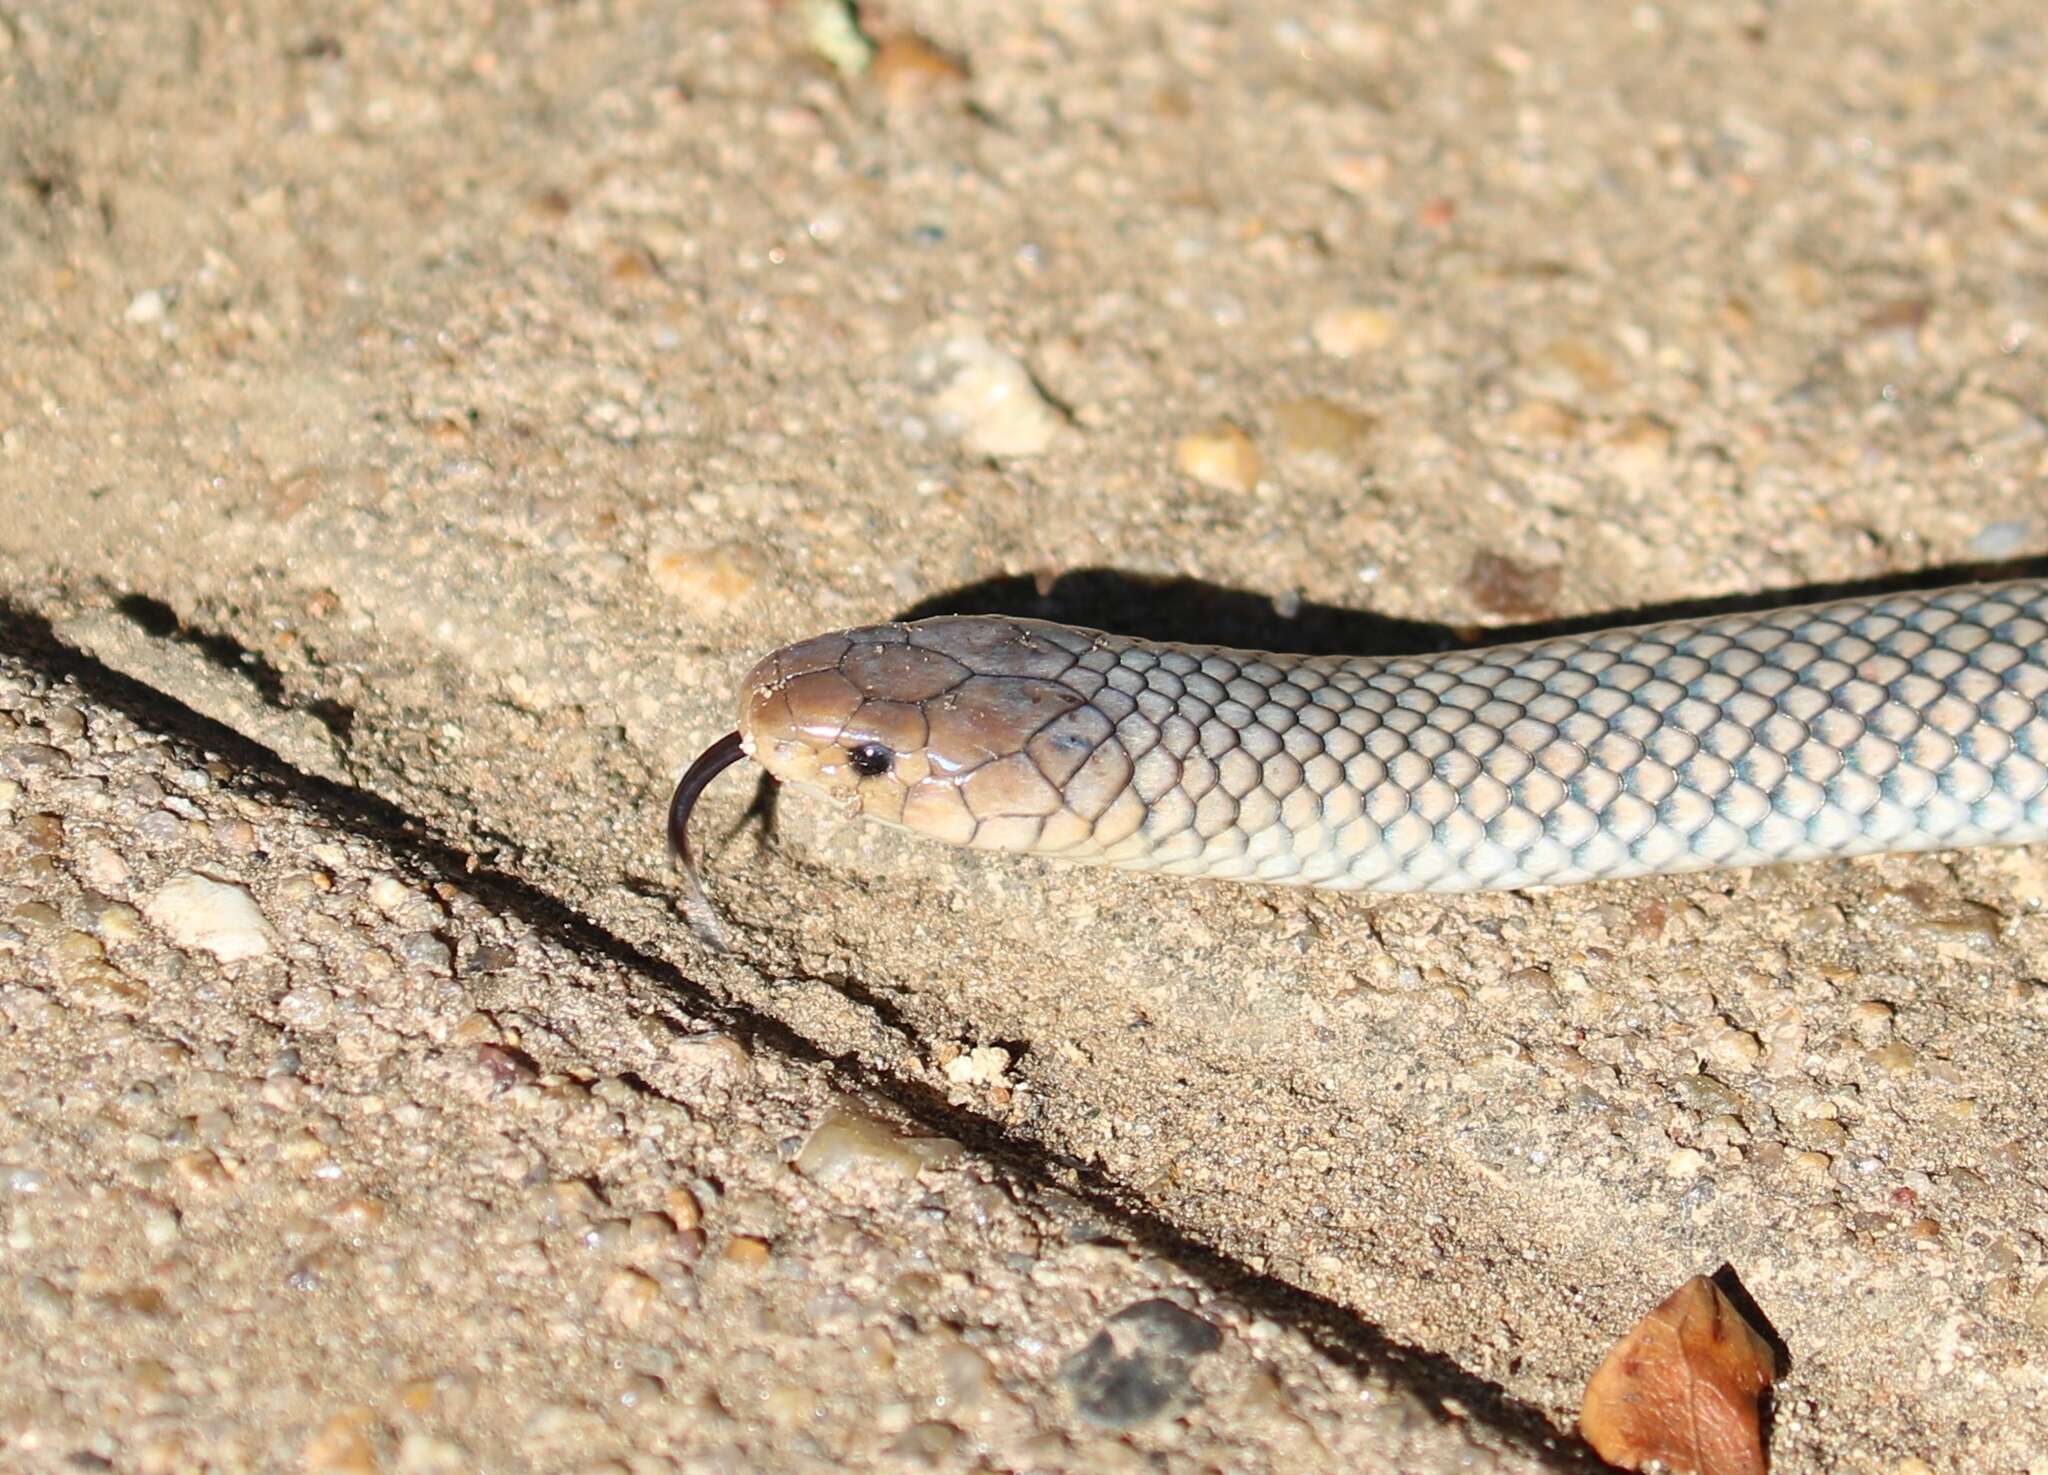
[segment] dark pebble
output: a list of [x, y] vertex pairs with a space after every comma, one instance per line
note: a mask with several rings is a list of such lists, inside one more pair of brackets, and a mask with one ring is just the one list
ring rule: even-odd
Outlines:
[[33, 743], [17, 743], [8, 749], [0, 761], [0, 771], [10, 776], [21, 778], [68, 773], [72, 766], [72, 759], [60, 749], [45, 744]]
[[1215, 1350], [1222, 1337], [1208, 1321], [1165, 1299], [1150, 1299], [1132, 1304], [1115, 1314], [1086, 1346], [1065, 1361], [1061, 1373], [1083, 1418], [1106, 1428], [1121, 1429], [1137, 1426], [1188, 1400], [1193, 1359]]

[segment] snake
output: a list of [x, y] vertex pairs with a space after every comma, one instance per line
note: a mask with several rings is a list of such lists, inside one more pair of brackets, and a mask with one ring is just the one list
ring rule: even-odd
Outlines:
[[700, 906], [704, 896], [686, 834], [690, 813], [711, 777], [748, 757], [781, 783], [832, 799], [847, 812], [950, 844], [1189, 877], [1387, 892], [1496, 890], [2048, 839], [2048, 580], [2018, 580], [1857, 597], [1423, 655], [1291, 655], [1144, 640], [1017, 616], [967, 615], [865, 626], [791, 643], [762, 658], [740, 684], [738, 725], [685, 771], [669, 807], [668, 837]]

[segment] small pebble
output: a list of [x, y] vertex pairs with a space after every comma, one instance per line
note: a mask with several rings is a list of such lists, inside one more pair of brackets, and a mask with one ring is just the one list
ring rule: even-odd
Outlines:
[[942, 1068], [947, 1079], [955, 1084], [975, 1086], [993, 1086], [1007, 1084], [1007, 1071], [1012, 1061], [1009, 1052], [999, 1047], [981, 1046], [961, 1052], [945, 1062]]
[[1686, 1102], [1686, 1110], [1695, 1110], [1704, 1116], [1732, 1116], [1743, 1108], [1743, 1098], [1710, 1076], [1681, 1076], [1677, 1085], [1677, 1095], [1682, 1102]]
[[958, 1344], [944, 1348], [937, 1360], [940, 1389], [937, 1400], [942, 1407], [969, 1412], [981, 1405], [993, 1384], [993, 1374], [987, 1359], [970, 1347]]
[[376, 1417], [368, 1407], [356, 1406], [333, 1415], [303, 1449], [302, 1459], [308, 1475], [375, 1475], [380, 1462], [371, 1436]]
[[869, 79], [884, 106], [893, 110], [909, 110], [959, 98], [967, 78], [966, 68], [955, 58], [920, 35], [905, 32], [885, 39], [875, 52], [868, 70]]
[[960, 1428], [942, 1421], [926, 1421], [911, 1425], [895, 1441], [892, 1453], [918, 1467], [929, 1468], [951, 1467], [966, 1439]]
[[115, 892], [125, 887], [131, 875], [131, 869], [125, 858], [111, 845], [97, 843], [86, 846], [82, 857], [81, 870], [83, 877], [91, 885], [105, 892]]
[[302, 1171], [312, 1171], [329, 1160], [330, 1154], [326, 1144], [315, 1134], [302, 1127], [294, 1127], [284, 1134], [279, 1143], [279, 1152], [283, 1160]]
[[1061, 429], [1064, 419], [1044, 398], [1022, 360], [995, 347], [976, 331], [963, 331], [946, 340], [936, 351], [945, 383], [929, 402], [933, 419], [940, 433], [959, 441], [972, 453], [992, 457], [1029, 457], [1045, 452]]
[[27, 815], [16, 819], [12, 827], [15, 834], [28, 850], [48, 854], [60, 851], [64, 843], [64, 825], [61, 818], [53, 814], [40, 813]]
[[1820, 1148], [1831, 1154], [1839, 1153], [1848, 1145], [1848, 1130], [1838, 1121], [1830, 1119], [1819, 1119], [1806, 1124], [1805, 1135]]
[[1671, 1153], [1665, 1162], [1663, 1171], [1667, 1178], [1689, 1178], [1695, 1176], [1705, 1168], [1707, 1160], [1703, 1154], [1693, 1148], [1679, 1148]]
[[388, 1213], [387, 1207], [381, 1199], [366, 1195], [357, 1195], [340, 1201], [329, 1213], [328, 1222], [336, 1230], [344, 1235], [358, 1236], [372, 1232], [383, 1225]]
[[446, 974], [452, 970], [453, 954], [447, 943], [433, 933], [421, 931], [408, 934], [401, 941], [400, 952], [407, 961], [418, 968], [437, 973]]
[[125, 903], [108, 903], [95, 908], [94, 924], [103, 940], [118, 945], [135, 942], [143, 935], [141, 914]]
[[1330, 180], [1338, 189], [1355, 196], [1373, 195], [1382, 192], [1392, 175], [1392, 160], [1383, 153], [1366, 154], [1343, 154], [1331, 160], [1328, 169]]
[[1523, 441], [1541, 441], [1562, 442], [1576, 439], [1581, 432], [1582, 421], [1580, 416], [1562, 404], [1550, 398], [1536, 397], [1522, 401], [1502, 420], [1502, 429], [1512, 439]]
[[2048, 1332], [2048, 1279], [2044, 1279], [2037, 1286], [2028, 1303], [2025, 1318], [2029, 1325], [2044, 1332]]
[[1873, 1046], [1888, 1037], [1892, 1029], [1896, 1011], [1890, 1004], [1880, 1001], [1870, 1000], [1857, 1003], [1850, 1011], [1850, 1025], [1860, 1039]]
[[721, 615], [748, 598], [772, 569], [767, 557], [756, 548], [734, 543], [703, 545], [658, 545], [649, 551], [647, 568], [655, 589], [699, 618]]
[[767, 1264], [772, 1255], [772, 1248], [766, 1240], [753, 1235], [734, 1235], [726, 1245], [721, 1256], [724, 1261], [740, 1269], [751, 1271], [758, 1270]]
[[201, 1149], [180, 1154], [170, 1161], [172, 1176], [188, 1191], [200, 1193], [217, 1192], [231, 1185], [232, 1179], [226, 1167], [218, 1156], [210, 1150]]
[[677, 1230], [682, 1231], [697, 1229], [702, 1224], [702, 1210], [696, 1195], [688, 1187], [677, 1186], [669, 1188], [664, 1195], [664, 1205]]
[[1271, 415], [1275, 438], [1284, 454], [1321, 460], [1340, 470], [1352, 469], [1360, 462], [1377, 423], [1374, 417], [1319, 397], [1306, 397], [1274, 404]]
[[1628, 417], [1605, 438], [1603, 444], [1609, 464], [1624, 477], [1637, 480], [1648, 480], [1668, 471], [1673, 437], [1671, 426], [1652, 416], [1639, 414]]
[[395, 1469], [398, 1475], [463, 1475], [480, 1467], [477, 1458], [468, 1447], [450, 1438], [414, 1430], [404, 1435], [400, 1442]]
[[57, 938], [53, 951], [58, 959], [65, 962], [98, 961], [104, 957], [104, 946], [98, 938], [89, 933], [74, 929], [63, 933]]
[[1260, 455], [1250, 436], [1236, 425], [1221, 422], [1183, 436], [1175, 447], [1175, 464], [1178, 470], [1200, 484], [1218, 490], [1243, 494], [1251, 492], [1257, 485], [1263, 469]]
[[1326, 355], [1341, 359], [1357, 357], [1386, 347], [1399, 333], [1399, 323], [1394, 317], [1375, 308], [1355, 305], [1328, 308], [1316, 318], [1311, 329], [1311, 336], [1317, 348]]
[[53, 928], [62, 924], [62, 914], [54, 907], [43, 901], [31, 900], [18, 904], [10, 914], [15, 921], [26, 927], [39, 931]]
[[872, 62], [876, 47], [861, 29], [858, 7], [850, 0], [800, 0], [797, 9], [809, 46], [846, 78], [862, 74]]
[[608, 1278], [600, 1300], [604, 1310], [624, 1327], [638, 1326], [661, 1300], [660, 1284], [652, 1277], [632, 1269], [619, 1269]]
[[1731, 1028], [1722, 1030], [1709, 1041], [1706, 1051], [1708, 1058], [1717, 1066], [1730, 1073], [1743, 1073], [1753, 1070], [1764, 1053], [1761, 1041], [1752, 1032]]
[[168, 304], [165, 292], [161, 289], [152, 287], [138, 292], [132, 297], [123, 312], [123, 320], [133, 325], [144, 326], [161, 323], [166, 317]]
[[1060, 1375], [1083, 1418], [1104, 1428], [1128, 1430], [1192, 1400], [1191, 1376], [1194, 1360], [1218, 1348], [1222, 1336], [1208, 1321], [1166, 1299], [1151, 1299], [1135, 1303], [1114, 1314], [1090, 1341], [1062, 1364]]
[[682, 1069], [715, 1075], [743, 1071], [751, 1064], [751, 1057], [745, 1045], [733, 1036], [720, 1032], [706, 1032], [676, 1040], [670, 1047], [671, 1057]]
[[0, 767], [15, 778], [32, 781], [38, 778], [58, 776], [68, 773], [72, 766], [71, 758], [60, 749], [46, 744], [23, 742], [12, 745], [0, 759]]
[[225, 963], [269, 953], [271, 946], [268, 926], [250, 893], [242, 887], [186, 871], [163, 885], [145, 907], [145, 914], [181, 948], [208, 951]]
[[1577, 338], [1564, 338], [1551, 343], [1538, 355], [1530, 367], [1530, 377], [1549, 380], [1561, 391], [1595, 395], [1610, 393], [1622, 383], [1621, 372], [1607, 351], [1591, 341]]
[[602, 1215], [604, 1208], [603, 1201], [593, 1186], [584, 1179], [560, 1179], [542, 1186], [536, 1197], [536, 1205], [544, 1222], [553, 1225], [587, 1221]]
[[660, 1252], [666, 1250], [675, 1238], [678, 1231], [672, 1220], [666, 1215], [649, 1212], [641, 1212], [633, 1215], [627, 1223], [627, 1242], [637, 1250]]
[[812, 1131], [795, 1159], [794, 1167], [803, 1176], [817, 1182], [836, 1183], [860, 1175], [883, 1173], [898, 1177], [914, 1176], [923, 1163], [911, 1144], [880, 1121], [842, 1109], [828, 1114]]
[[143, 1207], [141, 1221], [144, 1240], [154, 1249], [166, 1249], [177, 1242], [182, 1232], [179, 1215], [171, 1205], [151, 1199]]
[[18, 1293], [22, 1309], [46, 1324], [54, 1324], [68, 1319], [71, 1312], [71, 1297], [42, 1276], [29, 1275], [19, 1282]]
[[475, 1047], [470, 1058], [488, 1089], [494, 1092], [501, 1092], [528, 1085], [537, 1079], [538, 1072], [531, 1059], [518, 1050], [496, 1043], [485, 1043]]
[[277, 1005], [278, 1017], [285, 1023], [299, 1030], [316, 1031], [323, 1029], [333, 1020], [335, 996], [329, 988], [315, 984], [303, 984], [292, 989], [280, 998]]

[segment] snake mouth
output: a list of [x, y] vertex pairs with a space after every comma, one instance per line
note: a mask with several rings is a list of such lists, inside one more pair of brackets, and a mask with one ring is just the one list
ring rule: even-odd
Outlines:
[[748, 756], [744, 735], [736, 730], [715, 741], [685, 770], [674, 791], [668, 808], [667, 831], [669, 846], [688, 884], [683, 906], [688, 920], [705, 939], [723, 950], [726, 944], [722, 928], [704, 890], [688, 835], [688, 824], [700, 795], [718, 775]]

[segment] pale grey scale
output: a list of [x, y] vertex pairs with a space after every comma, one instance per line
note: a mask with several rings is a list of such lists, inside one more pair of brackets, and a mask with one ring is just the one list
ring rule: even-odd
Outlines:
[[1462, 891], [1853, 854], [2048, 839], [2048, 582], [2028, 582], [1666, 625], [1436, 657], [1312, 658], [1159, 646], [1107, 637], [1053, 644], [1079, 651], [1068, 684], [1093, 701], [1130, 758], [1127, 784], [1146, 807], [1142, 826], [1092, 857], [1128, 867], [1346, 888]]
[[1167, 693], [1148, 686], [1134, 695], [1137, 713], [1155, 726], [1163, 724], [1171, 718], [1179, 715], [1179, 705], [1175, 698]]
[[1106, 674], [1109, 685], [1117, 691], [1134, 699], [1146, 689], [1146, 667], [1134, 664], [1126, 664], [1118, 667]]
[[1161, 664], [1155, 666], [1145, 673], [1146, 685], [1151, 692], [1174, 700], [1180, 699], [1185, 693], [1185, 684], [1178, 674]]

